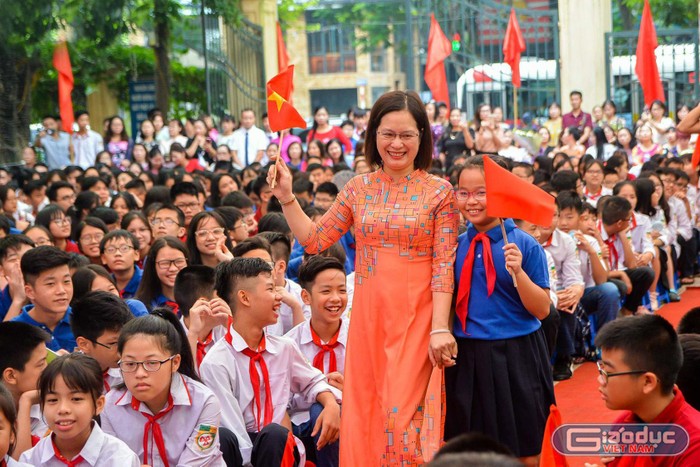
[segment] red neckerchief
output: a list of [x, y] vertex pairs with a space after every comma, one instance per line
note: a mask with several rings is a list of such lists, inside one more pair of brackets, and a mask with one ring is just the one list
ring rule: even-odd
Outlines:
[[552, 245], [553, 237], [554, 233], [553, 232], [543, 246], [544, 248], [548, 247]]
[[604, 239], [604, 243], [608, 246], [610, 252], [611, 260], [611, 270], [616, 270], [618, 266], [619, 258], [619, 254], [615, 245], [615, 238], [616, 237], [612, 236], [605, 240]]
[[633, 213], [631, 217], [631, 225], [630, 230], [632, 230], [636, 228], [638, 224], [637, 223], [636, 219], [636, 215]]
[[149, 431], [152, 431], [154, 443], [157, 448], [162, 461], [166, 467], [169, 467], [166, 448], [160, 424], [157, 421], [162, 418], [174, 408], [172, 394], [168, 394], [168, 403], [165, 409], [154, 416], [154, 415], [139, 411], [140, 401], [132, 397], [131, 408], [139, 412], [148, 419], [144, 426], [144, 431], [143, 446], [144, 452], [143, 463], [153, 465], [152, 454], [149, 462], [148, 448], [149, 444]]
[[310, 327], [313, 343], [320, 348], [313, 360], [313, 366], [318, 369], [324, 374], [324, 357], [327, 352], [329, 353], [329, 366], [328, 373], [337, 372], [337, 361], [334, 349], [339, 345], [338, 339], [340, 331], [340, 327], [327, 344], [322, 343], [321, 339], [310, 324], [309, 327]]
[[468, 311], [468, 305], [471, 286], [471, 281], [475, 255], [475, 250], [477, 242], [482, 242], [483, 246], [483, 255], [486, 274], [488, 297], [492, 294], [495, 287], [496, 273], [492, 257], [490, 240], [485, 231], [477, 234], [471, 242], [469, 249], [462, 268], [458, 294], [456, 313], [462, 325], [462, 331], [466, 333], [466, 326]]
[[595, 201], [602, 196], [602, 194], [603, 188], [601, 187], [600, 191], [596, 194], [591, 194], [585, 186], [584, 189], [584, 196], [589, 199], [593, 201]]
[[105, 392], [109, 392], [111, 388], [108, 382], [107, 383], [107, 378], [109, 369], [108, 369], [103, 372], [103, 382], [105, 390]]
[[[241, 352], [249, 358], [249, 373], [253, 389], [255, 406], [253, 411], [256, 418], [256, 425], [259, 431], [272, 422], [273, 408], [270, 384], [268, 369], [262, 354], [265, 350], [265, 337], [264, 333], [258, 348], [257, 352], [247, 347]], [[259, 363], [265, 388], [265, 394], [264, 417], [261, 417], [262, 406], [261, 399], [260, 377], [255, 366], [256, 362]], [[227, 333], [225, 337], [228, 343], [232, 345], [231, 327], [229, 326]], [[264, 419], [261, 425], [261, 418]]]
[[73, 460], [69, 460], [62, 455], [59, 451], [52, 437], [51, 440], [55, 458], [59, 461], [69, 467], [75, 467], [84, 461], [83, 457], [79, 455]]
[[165, 300], [164, 305], [170, 307], [172, 311], [175, 315], [180, 316], [179, 307], [179, 305], [174, 301]]
[[196, 357], [197, 369], [200, 366], [203, 359], [206, 354], [206, 348], [213, 340], [212, 333], [213, 335], [213, 329], [207, 336], [204, 341], [198, 339], [197, 342], [196, 353]]
[[7, 467], [7, 461], [3, 458], [4, 459], [0, 460], [0, 467]]

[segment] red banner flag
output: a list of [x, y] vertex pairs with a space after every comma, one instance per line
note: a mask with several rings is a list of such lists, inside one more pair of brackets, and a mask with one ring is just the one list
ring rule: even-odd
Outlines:
[[636, 53], [636, 59], [635, 72], [643, 90], [645, 106], [651, 106], [652, 100], [658, 100], [665, 101], [664, 92], [657, 65], [655, 51], [658, 45], [656, 32], [648, 0], [645, 0], [638, 38]]
[[552, 436], [557, 428], [562, 425], [562, 421], [561, 414], [556, 405], [550, 405], [550, 413], [546, 422], [545, 430], [543, 438], [540, 459], [540, 465], [545, 466], [567, 467], [568, 463], [565, 457], [557, 451], [556, 451], [552, 445]]
[[521, 179], [499, 165], [487, 156], [483, 156], [487, 198], [487, 215], [491, 217], [522, 219], [537, 225], [546, 226], [551, 225], [556, 206], [554, 197], [535, 185]]
[[60, 114], [63, 130], [71, 134], [73, 131], [74, 115], [71, 94], [73, 89], [74, 81], [69, 54], [66, 42], [59, 42], [55, 48], [53, 58], [53, 65], [58, 73], [58, 98]]
[[278, 72], [281, 72], [288, 68], [290, 64], [290, 59], [286, 47], [280, 23], [277, 21], [277, 46], [278, 68]]
[[270, 129], [274, 132], [295, 127], [306, 128], [306, 122], [297, 111], [290, 103], [291, 94], [293, 86], [293, 77], [294, 65], [290, 65], [287, 69], [283, 71], [269, 80], [266, 87], [267, 91], [267, 103], [269, 123]]
[[700, 142], [696, 142], [696, 144], [692, 157], [691, 161], [693, 169], [696, 169], [700, 163]]
[[515, 11], [512, 7], [504, 39], [503, 47], [504, 61], [510, 65], [512, 72], [512, 83], [514, 87], [521, 88], [520, 63], [521, 53], [525, 51], [526, 46], [516, 15]]
[[432, 13], [428, 44], [427, 58], [424, 79], [436, 101], [444, 102], [449, 108], [450, 104], [449, 93], [444, 64], [444, 60], [451, 54], [451, 41], [446, 37], [435, 17]]

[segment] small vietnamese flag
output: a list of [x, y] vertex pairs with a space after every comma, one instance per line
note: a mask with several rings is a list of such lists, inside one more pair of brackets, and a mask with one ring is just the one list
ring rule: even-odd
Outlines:
[[[556, 405], [552, 404], [550, 407], [550, 413], [546, 422], [540, 457], [540, 465], [545, 466], [567, 467], [568, 463], [565, 457], [553, 447], [553, 439], [556, 429], [562, 425], [562, 417]], [[559, 436], [561, 433], [557, 433]]]
[[521, 179], [499, 165], [487, 156], [483, 156], [486, 189], [487, 209], [487, 215], [491, 217], [522, 219], [537, 225], [546, 226], [551, 225], [556, 206], [554, 197], [535, 185]]
[[267, 91], [267, 103], [269, 123], [270, 129], [274, 132], [295, 127], [302, 128], [306, 128], [307, 124], [298, 112], [289, 102], [291, 95], [293, 84], [293, 77], [294, 65], [290, 65], [287, 69], [283, 71], [269, 80], [266, 87]]

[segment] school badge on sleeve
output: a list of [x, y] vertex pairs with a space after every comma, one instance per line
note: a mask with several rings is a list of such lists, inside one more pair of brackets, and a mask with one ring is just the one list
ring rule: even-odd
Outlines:
[[200, 425], [195, 440], [195, 442], [198, 448], [203, 451], [209, 449], [214, 443], [216, 436], [217, 431], [217, 427], [209, 425]]

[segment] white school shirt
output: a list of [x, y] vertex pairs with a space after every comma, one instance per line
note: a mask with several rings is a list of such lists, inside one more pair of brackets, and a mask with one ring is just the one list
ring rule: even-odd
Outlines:
[[653, 258], [656, 256], [656, 252], [651, 235], [651, 221], [649, 216], [637, 212], [633, 212], [632, 219], [628, 236], [635, 251], [640, 254], [651, 253]]
[[660, 234], [659, 239], [665, 246], [669, 245], [670, 232], [669, 231], [664, 211], [659, 207], [658, 207], [655, 214], [650, 217], [650, 223], [652, 230], [657, 230]]
[[[84, 460], [78, 464], [78, 467], [125, 467], [129, 466], [140, 467], [141, 463], [137, 455], [121, 440], [104, 432], [97, 423], [92, 422], [93, 427], [89, 437], [79, 454]], [[20, 461], [28, 463], [32, 465], [46, 467], [65, 467], [65, 463], [56, 458], [52, 442], [52, 436], [43, 438], [36, 446], [20, 455]]]
[[583, 198], [590, 204], [595, 207], [597, 207], [597, 203], [600, 198], [604, 196], [608, 196], [614, 194], [610, 188], [602, 187], [600, 192], [596, 194], [592, 194], [588, 192], [587, 188], [584, 187], [583, 194]]
[[550, 239], [542, 245], [546, 251], [549, 251], [554, 260], [558, 279], [555, 285], [555, 290], [562, 290], [570, 287], [574, 285], [584, 285], [581, 269], [579, 257], [576, 250], [576, 243], [571, 237], [558, 229], [555, 228]]
[[[226, 327], [219, 325], [213, 328], [211, 332], [212, 332], [212, 341], [205, 346], [205, 354], [209, 352], [216, 342], [225, 336], [226, 332]], [[183, 317], [181, 317], [180, 322], [186, 334], [189, 335], [189, 331], [186, 325]], [[196, 364], [196, 355], [194, 355], [195, 361]]]
[[5, 455], [5, 457], [1, 459], [6, 463], [7, 467], [34, 467], [30, 464], [26, 463], [17, 461], [8, 455]]
[[353, 272], [347, 275], [346, 282], [346, 287], [347, 295], [348, 299], [346, 307], [341, 317], [345, 321], [349, 323], [350, 315], [351, 317], [352, 304], [354, 296], [355, 274], [355, 270]]
[[[157, 421], [160, 425], [166, 450], [169, 466], [201, 466], [226, 467], [219, 446], [219, 438], [217, 434], [220, 421], [221, 408], [217, 398], [206, 386], [176, 372], [172, 378], [170, 391], [174, 408]], [[143, 459], [144, 429], [148, 420], [141, 412], [152, 414], [145, 404], [134, 399], [128, 389], [124, 388], [119, 390], [112, 390], [107, 394], [105, 407], [101, 415], [102, 428], [106, 433], [116, 436], [127, 444], [138, 456], [142, 463], [155, 467], [164, 467], [164, 463], [153, 438], [153, 429], [149, 430], [148, 459]], [[132, 408], [132, 403], [138, 405], [137, 409]]]
[[[295, 343], [307, 360], [312, 363], [317, 354], [321, 350], [313, 341], [311, 330], [311, 321], [305, 321], [292, 329], [285, 336], [295, 342]], [[298, 426], [310, 419], [309, 410], [312, 404], [309, 404], [300, 397], [293, 395], [290, 404], [290, 416], [292, 423]], [[348, 329], [349, 327], [348, 320], [342, 319], [337, 341], [340, 344], [333, 349], [336, 357], [337, 371], [344, 375], [344, 363], [347, 344]], [[330, 362], [330, 355], [325, 353], [323, 363], [324, 373], [328, 375]]]
[[[278, 321], [274, 325], [266, 326], [265, 331], [266, 335], [283, 336], [293, 328], [293, 311], [291, 307], [285, 303], [281, 303], [279, 310]], [[286, 291], [290, 293], [301, 306], [306, 322], [311, 318], [311, 311], [309, 305], [304, 304], [301, 294], [302, 289], [300, 285], [286, 278], [284, 287]]]
[[684, 240], [690, 240], [693, 236], [691, 219], [686, 209], [685, 203], [681, 200], [673, 196], [667, 200], [670, 208], [672, 218], [675, 222], [676, 227], [675, 230], [676, 234], [682, 236]]
[[[544, 250], [547, 261], [547, 266], [549, 273], [549, 284], [556, 284], [557, 282], [556, 266], [553, 258], [551, 254], [546, 250]], [[558, 297], [554, 291], [554, 287], [550, 287], [549, 292], [551, 304], [552, 303], [556, 309], [558, 305]]]
[[[242, 127], [233, 132], [230, 147], [231, 150], [236, 151], [238, 159], [244, 167], [254, 162], [258, 151], [263, 151], [263, 156], [260, 162], [264, 166], [268, 160], [265, 151], [269, 144], [269, 140], [264, 131], [254, 125], [248, 130]], [[248, 134], [248, 159], [246, 162], [245, 141], [246, 131]]]
[[37, 437], [41, 439], [52, 433], [48, 426], [44, 421], [42, 412], [39, 404], [33, 404], [30, 409], [31, 435]]
[[111, 390], [111, 389], [120, 384], [123, 383], [123, 380], [121, 372], [118, 368], [109, 368], [103, 378], [104, 382], [103, 387], [103, 393], [105, 394]]
[[[576, 246], [581, 266], [581, 274], [586, 288], [597, 286], [593, 277], [593, 269], [591, 260], [589, 254], [585, 251]], [[602, 254], [601, 248], [597, 240], [592, 236], [584, 234], [585, 239], [594, 250], [599, 260], [605, 269], [605, 262], [601, 260]], [[572, 237], [575, 243], [577, 240]]]
[[[218, 341], [204, 359], [200, 367], [201, 378], [223, 403], [221, 410], [221, 425], [233, 431], [237, 438], [244, 464], [250, 461], [253, 446], [247, 433], [259, 431], [253, 409], [255, 405], [253, 387], [250, 379], [249, 366], [250, 359], [241, 352], [249, 347], [240, 335], [231, 327], [232, 344], [225, 339]], [[340, 404], [341, 394], [329, 385], [324, 374], [310, 364], [292, 340], [281, 336], [265, 335], [266, 348], [263, 355], [268, 371], [273, 408], [272, 423], [280, 424], [285, 416], [289, 400], [293, 394], [298, 394], [306, 403], [312, 404], [320, 393], [330, 391]], [[260, 380], [260, 393], [261, 411], [265, 404], [265, 387], [260, 367], [256, 364]], [[264, 420], [264, 412], [259, 417]]]
[[[614, 234], [612, 238], [613, 240], [613, 244], [616, 250], [618, 255], [618, 259], [616, 264], [614, 264], [614, 257], [612, 249], [610, 247], [609, 258], [611, 270], [625, 270], [627, 269], [624, 263], [625, 261], [625, 254], [622, 243], [620, 239], [618, 234]], [[606, 242], [610, 238], [604, 228], [601, 222], [599, 220], [598, 227], [603, 241]], [[633, 252], [635, 246], [631, 245]]]

